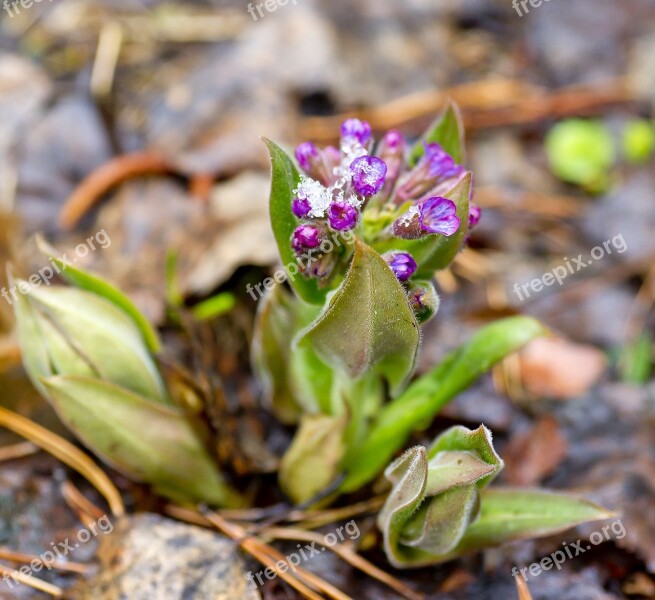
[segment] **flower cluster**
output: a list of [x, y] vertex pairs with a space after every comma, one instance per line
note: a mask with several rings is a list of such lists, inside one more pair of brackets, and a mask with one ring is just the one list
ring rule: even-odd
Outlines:
[[[292, 212], [301, 222], [292, 235], [291, 245], [298, 255], [317, 249], [330, 231], [342, 232], [353, 230], [362, 222], [362, 215], [369, 205], [378, 207], [388, 205], [400, 213], [384, 234], [400, 239], [412, 240], [435, 234], [452, 237], [461, 226], [455, 203], [441, 195], [453, 188], [466, 172], [438, 143], [425, 143], [423, 155], [413, 168], [408, 165], [408, 143], [399, 131], [389, 130], [375, 149], [371, 126], [366, 122], [351, 118], [341, 125], [340, 148], [329, 146], [321, 150], [309, 141], [296, 147], [295, 155], [302, 172], [300, 182], [294, 192]], [[417, 263], [409, 253], [394, 251], [386, 253], [384, 258], [401, 282], [407, 282], [417, 270]], [[311, 276], [326, 276], [331, 270], [330, 261], [322, 260], [322, 268], [305, 274]], [[480, 219], [480, 209], [472, 204], [468, 226], [473, 227]]]

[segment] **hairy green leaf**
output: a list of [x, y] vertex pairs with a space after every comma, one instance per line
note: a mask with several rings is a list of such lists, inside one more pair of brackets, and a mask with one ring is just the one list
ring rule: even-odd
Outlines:
[[584, 499], [565, 494], [542, 490], [529, 490], [514, 488], [496, 488], [485, 490], [481, 493], [481, 510], [478, 518], [469, 528], [450, 558], [458, 555], [511, 541], [552, 535], [586, 522], [604, 520], [617, 516], [597, 505]]
[[403, 385], [413, 370], [420, 340], [419, 326], [410, 307], [404, 290], [389, 267], [380, 255], [361, 241], [356, 240], [354, 257], [345, 280], [330, 299], [325, 310], [312, 325], [300, 334], [296, 341], [299, 346], [308, 345], [328, 364], [345, 372], [352, 378], [360, 377], [374, 368], [388, 380], [393, 392], [397, 392]]
[[199, 433], [179, 409], [151, 402], [138, 395], [110, 383], [85, 377], [69, 376], [56, 376], [42, 380], [58, 415], [67, 427], [87, 446], [110, 465], [132, 478], [147, 483], [177, 499], [182, 498], [224, 506], [236, 506], [242, 503], [238, 494], [229, 487], [203, 445]]
[[[263, 140], [267, 147], [272, 161], [272, 183], [269, 208], [272, 227], [282, 262], [284, 266], [296, 264], [296, 259], [291, 244], [292, 235], [295, 229], [299, 224], [292, 211], [293, 192], [299, 184], [300, 178], [299, 173], [290, 157], [278, 146], [273, 142], [264, 138]], [[289, 278], [291, 286], [301, 299], [312, 304], [323, 304], [328, 290], [319, 288], [318, 279], [311, 279], [299, 276]]]

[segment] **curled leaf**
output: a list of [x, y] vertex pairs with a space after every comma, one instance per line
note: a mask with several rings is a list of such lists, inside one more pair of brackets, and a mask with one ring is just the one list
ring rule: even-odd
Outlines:
[[488, 483], [502, 468], [502, 461], [493, 448], [489, 431], [483, 425], [474, 432], [462, 427], [454, 427], [440, 435], [429, 451], [422, 447], [412, 448], [389, 466], [384, 475], [394, 486], [378, 518], [378, 524], [383, 533], [385, 550], [390, 561], [395, 567], [417, 567], [437, 562], [440, 556], [453, 550], [459, 543], [469, 526], [477, 516], [479, 508], [479, 489]]

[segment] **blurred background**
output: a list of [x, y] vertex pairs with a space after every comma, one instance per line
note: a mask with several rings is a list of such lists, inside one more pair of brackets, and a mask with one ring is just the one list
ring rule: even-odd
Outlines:
[[[421, 369], [426, 369], [482, 322], [517, 312], [537, 316], [560, 335], [506, 362], [448, 409], [444, 421], [488, 424], [499, 437], [506, 483], [571, 489], [622, 512], [627, 537], [593, 550], [558, 572], [545, 573], [530, 587], [534, 598], [655, 598], [655, 522], [655, 462], [653, 356], [655, 281], [655, 130], [655, 0], [544, 0], [540, 6], [508, 0], [304, 0], [159, 2], [155, 0], [11, 0], [0, 6], [0, 258], [31, 274], [44, 264], [32, 237], [40, 231], [64, 254], [103, 229], [112, 244], [79, 257], [79, 263], [106, 276], [125, 290], [157, 325], [166, 325], [167, 257], [177, 255], [176, 293], [190, 306], [219, 292], [228, 300], [211, 326], [222, 351], [208, 359], [226, 383], [228, 412], [242, 401], [256, 405], [257, 388], [250, 376], [246, 351], [256, 305], [245, 289], [275, 267], [277, 254], [268, 219], [269, 162], [260, 135], [291, 148], [300, 142], [334, 143], [341, 120], [353, 114], [370, 121], [377, 135], [392, 127], [416, 138], [450, 98], [460, 105], [467, 131], [467, 166], [473, 170], [483, 220], [453, 268], [437, 275], [443, 309], [426, 330]], [[61, 499], [62, 466], [27, 445], [24, 458], [0, 461], [0, 545], [35, 552], [76, 522]], [[431, 598], [516, 598], [508, 566], [552, 551], [559, 541], [530, 542], [415, 576]], [[26, 382], [12, 330], [11, 305], [0, 298], [0, 402], [64, 434], [53, 413]], [[315, 565], [357, 598], [384, 598], [386, 593], [324, 557]], [[519, 294], [514, 290], [582, 255], [586, 264], [558, 284]], [[0, 598], [32, 597], [26, 587], [7, 596], [0, 588]], [[288, 590], [271, 590], [268, 598], [294, 598]], [[19, 439], [0, 431], [0, 442], [14, 446]], [[8, 285], [2, 268], [0, 287]]]

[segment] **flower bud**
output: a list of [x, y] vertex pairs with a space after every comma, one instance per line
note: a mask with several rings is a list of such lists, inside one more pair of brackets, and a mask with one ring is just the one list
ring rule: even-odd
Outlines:
[[73, 288], [59, 287], [33, 287], [24, 282], [17, 282], [17, 286], [29, 288], [27, 293], [19, 296], [15, 306], [19, 339], [27, 372], [36, 387], [47, 397], [41, 380], [55, 375], [86, 376], [112, 383], [153, 401], [168, 403], [166, 391], [153, 359], [148, 350], [138, 327], [131, 317], [115, 304], [97, 294]]
[[353, 205], [347, 202], [338, 201], [331, 204], [328, 211], [328, 220], [331, 228], [337, 231], [349, 230], [355, 227], [359, 219], [359, 212]]
[[417, 319], [421, 324], [425, 323], [434, 317], [438, 311], [440, 304], [440, 299], [432, 283], [428, 281], [415, 281], [410, 284], [409, 291], [409, 301]]
[[399, 281], [404, 282], [410, 279], [417, 269], [417, 264], [413, 257], [409, 253], [403, 252], [391, 252], [384, 255], [386, 261], [396, 276]]
[[376, 157], [366, 155], [356, 159], [351, 163], [350, 168], [352, 175], [353, 186], [358, 194], [365, 197], [371, 197], [378, 193], [384, 186], [387, 170], [386, 164], [380, 159]]
[[302, 225], [296, 228], [292, 236], [292, 246], [297, 252], [301, 252], [304, 250], [317, 248], [321, 242], [321, 233], [317, 228], [311, 225]]
[[430, 234], [441, 234], [448, 237], [456, 233], [460, 226], [460, 221], [455, 203], [448, 199], [441, 197], [433, 197], [410, 208], [404, 216], [394, 222], [392, 227], [394, 235], [406, 239], [417, 239]]
[[365, 147], [370, 142], [372, 135], [370, 123], [354, 118], [345, 121], [341, 127], [341, 133], [342, 145], [351, 146], [355, 144]]
[[405, 167], [405, 156], [407, 148], [407, 144], [403, 134], [395, 130], [390, 130], [384, 137], [381, 143], [378, 153], [381, 160], [386, 164], [387, 168], [386, 179], [383, 190], [383, 195], [385, 199], [389, 198], [398, 179]]
[[418, 198], [427, 193], [440, 183], [460, 177], [465, 173], [463, 167], [457, 165], [453, 158], [437, 143], [426, 143], [424, 154], [415, 168], [400, 182], [396, 197], [396, 202], [401, 203], [407, 200]]

